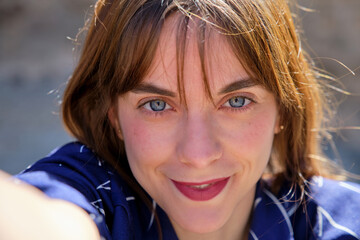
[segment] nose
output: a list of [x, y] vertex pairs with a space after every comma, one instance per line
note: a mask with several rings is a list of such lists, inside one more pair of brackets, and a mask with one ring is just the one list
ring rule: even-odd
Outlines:
[[217, 127], [215, 122], [211, 121], [211, 118], [206, 116], [205, 114], [198, 113], [196, 114], [188, 114], [185, 118], [183, 122], [181, 132], [179, 135], [179, 140], [177, 148], [179, 158], [182, 163], [198, 168], [204, 168], [208, 166], [212, 163], [220, 158], [222, 154], [222, 150], [221, 145], [217, 138], [216, 133], [216, 129]]

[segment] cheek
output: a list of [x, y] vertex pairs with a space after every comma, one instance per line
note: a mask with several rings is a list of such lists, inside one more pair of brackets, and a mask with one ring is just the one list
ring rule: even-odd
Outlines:
[[270, 158], [272, 147], [274, 132], [273, 133], [274, 122], [268, 119], [264, 118], [257, 118], [246, 124], [243, 131], [237, 136], [239, 141], [242, 143], [237, 146], [233, 146], [234, 151], [237, 151], [237, 157], [242, 165], [244, 169], [244, 174], [250, 182], [252, 178], [256, 182], [265, 170]]
[[160, 163], [164, 157], [162, 157], [166, 154], [166, 150], [169, 149], [170, 142], [169, 141], [169, 131], [164, 131], [164, 128], [160, 127], [149, 126], [149, 124], [141, 120], [141, 118], [133, 118], [131, 119], [126, 119], [122, 122], [122, 126], [126, 152], [130, 165], [139, 165], [136, 167], [143, 167], [147, 165], [155, 165]]
[[239, 123], [235, 123], [231, 125], [231, 127], [227, 128], [228, 136], [228, 141], [231, 141], [233, 147], [233, 151], [235, 151], [243, 156], [247, 156], [249, 160], [253, 159], [262, 158], [265, 160], [269, 158], [272, 146], [273, 139], [274, 135], [274, 131], [275, 121], [276, 118], [272, 112], [263, 112], [260, 114], [258, 114], [246, 120]]
[[268, 143], [268, 144], [272, 144], [272, 142], [274, 134], [274, 120], [271, 118], [267, 118], [266, 116], [262, 116], [254, 119], [250, 122], [247, 125], [246, 136], [245, 136], [251, 144], [259, 145]]
[[141, 121], [133, 121], [125, 126], [123, 136], [124, 134], [124, 139], [126, 151], [126, 153], [130, 162], [131, 162], [135, 160], [142, 160], [142, 159], [146, 160], [145, 156], [149, 154], [153, 148], [152, 146], [151, 135], [152, 137], [151, 132], [147, 128], [142, 125]]

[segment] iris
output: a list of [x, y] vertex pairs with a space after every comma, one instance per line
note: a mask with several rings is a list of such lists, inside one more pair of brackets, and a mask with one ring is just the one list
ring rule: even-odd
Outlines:
[[162, 111], [164, 110], [166, 106], [166, 102], [165, 102], [161, 100], [152, 100], [154, 101], [150, 101], [150, 106], [151, 110], [156, 111]]
[[234, 97], [230, 99], [229, 98], [229, 102], [228, 100], [230, 106], [235, 108], [239, 108], [244, 106], [245, 102], [245, 98], [239, 96], [235, 96], [237, 97]]

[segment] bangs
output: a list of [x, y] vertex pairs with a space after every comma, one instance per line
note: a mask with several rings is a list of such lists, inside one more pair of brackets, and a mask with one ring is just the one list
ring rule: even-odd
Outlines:
[[[213, 34], [218, 34], [229, 44], [232, 49], [234, 54], [245, 69], [248, 74], [258, 84], [265, 85], [262, 74], [253, 74], [258, 72], [256, 61], [252, 56], [254, 46], [251, 46], [244, 35], [250, 35], [254, 32], [253, 25], [238, 25], [243, 20], [239, 19], [239, 14], [227, 5], [222, 6], [218, 5], [219, 9], [200, 3], [196, 4], [195, 1], [163, 1], [162, 4], [154, 3], [159, 1], [149, 1], [137, 11], [129, 21], [119, 40], [119, 44], [117, 64], [113, 80], [117, 83], [114, 87], [112, 96], [121, 95], [138, 87], [151, 68], [159, 43], [160, 35], [165, 21], [172, 17], [176, 18], [174, 26], [174, 30], [176, 35], [176, 43], [177, 87], [180, 98], [186, 104], [183, 74], [184, 76], [184, 64], [186, 53], [186, 49], [189, 39], [189, 28], [195, 30], [197, 48], [199, 57], [205, 94], [212, 100], [213, 99], [209, 82], [208, 71], [208, 59], [212, 57], [212, 47], [210, 39]], [[220, 7], [226, 7], [230, 9], [225, 10]]]
[[154, 57], [159, 40], [161, 29], [164, 22], [164, 13], [166, 8], [156, 1], [149, 1], [142, 6], [128, 19], [128, 23], [121, 33], [117, 42], [118, 46], [116, 51], [117, 59], [116, 59], [114, 75], [112, 76], [111, 87], [113, 90], [111, 96], [120, 95], [132, 90], [139, 85], [148, 71]]
[[[111, 53], [104, 55], [113, 56], [115, 63], [105, 60], [105, 65], [100, 69], [107, 69], [104, 75], [99, 74], [103, 80], [98, 82], [100, 87], [107, 86], [112, 103], [116, 100], [117, 96], [124, 94], [138, 87], [148, 73], [154, 61], [164, 23], [170, 18], [176, 17], [173, 29], [176, 35], [176, 65], [177, 89], [181, 101], [186, 103], [184, 85], [184, 67], [190, 29], [195, 31], [197, 50], [199, 55], [204, 91], [209, 99], [213, 100], [209, 79], [209, 59], [213, 58], [210, 41], [214, 34], [219, 34], [229, 45], [239, 62], [253, 81], [274, 94], [279, 106], [280, 115], [284, 118], [288, 114], [293, 113], [301, 119], [305, 114], [304, 90], [304, 86], [312, 85], [318, 89], [318, 84], [312, 78], [312, 69], [308, 67], [306, 59], [301, 50], [288, 7], [285, 2], [260, 1], [217, 1], [213, 2], [188, 0], [168, 1], [163, 1], [147, 1], [136, 6], [131, 13], [127, 8], [123, 8], [128, 17], [120, 16], [124, 13], [117, 13], [118, 18], [122, 18], [122, 24], [112, 24], [114, 35], [118, 36], [116, 42], [111, 36], [107, 38], [110, 44], [116, 44]], [[112, 76], [106, 75], [112, 72], [110, 67], [115, 66]], [[124, 25], [123, 30], [116, 27]], [[103, 84], [105, 80], [111, 83]], [[113, 11], [118, 11], [115, 7]]]

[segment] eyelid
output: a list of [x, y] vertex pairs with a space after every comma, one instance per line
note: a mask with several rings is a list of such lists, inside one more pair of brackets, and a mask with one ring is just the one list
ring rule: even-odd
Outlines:
[[[222, 106], [223, 106], [236, 109], [244, 108], [245, 107], [253, 102], [252, 100], [246, 97], [236, 96], [231, 98], [229, 98], [225, 103], [224, 102]], [[234, 107], [230, 105], [229, 101], [233, 98], [236, 98], [234, 97], [239, 97], [245, 99], [245, 101], [244, 105], [240, 107]], [[247, 100], [248, 102], [247, 104], [246, 102]], [[228, 105], [230, 106], [227, 106]]]
[[221, 107], [222, 106], [232, 98], [237, 97], [241, 97], [249, 100], [254, 103], [257, 103], [256, 98], [256, 96], [254, 94], [246, 92], [235, 92], [230, 94], [229, 94], [223, 97], [220, 101], [219, 107]]
[[[165, 112], [163, 111], [168, 110], [172, 108], [170, 104], [169, 104], [165, 101], [158, 99], [153, 99], [155, 100], [151, 100], [143, 104], [143, 105], [141, 106], [149, 111], [154, 112]], [[165, 106], [163, 110], [156, 111], [152, 109], [150, 105], [153, 101], [161, 101], [165, 103]], [[148, 107], [144, 107], [148, 105], [149, 105]]]

